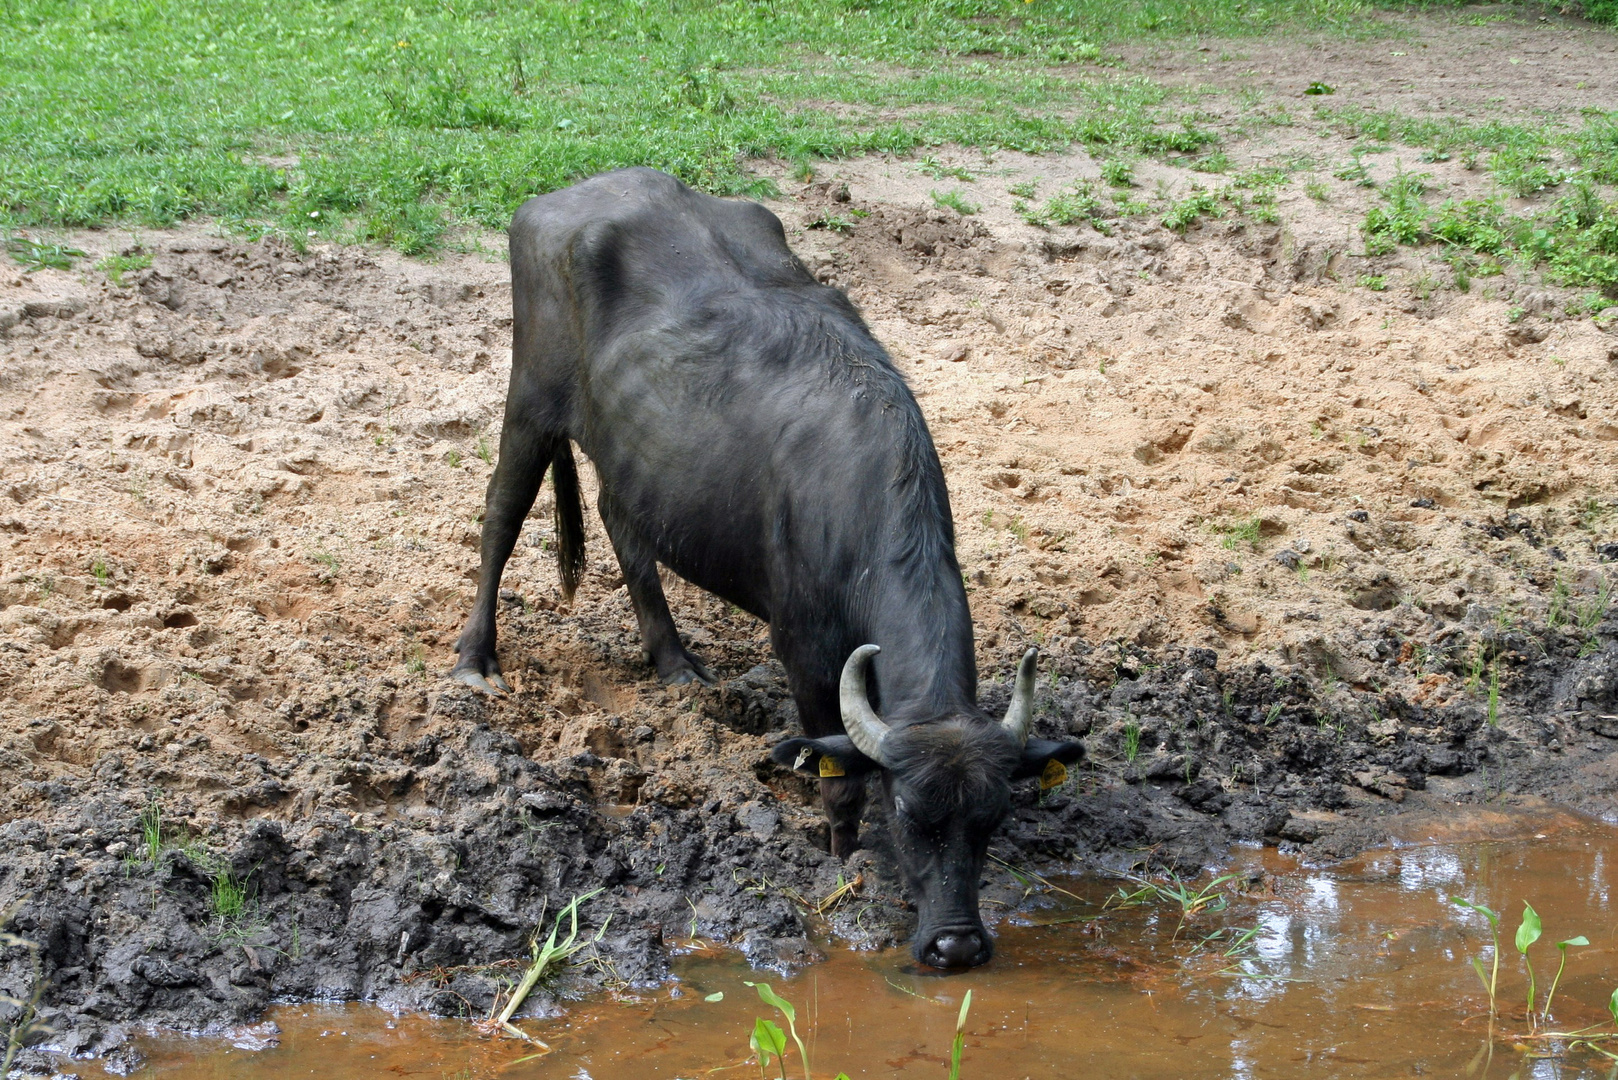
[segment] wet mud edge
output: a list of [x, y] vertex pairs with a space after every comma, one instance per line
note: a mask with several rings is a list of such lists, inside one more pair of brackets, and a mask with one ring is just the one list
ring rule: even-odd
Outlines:
[[[528, 956], [530, 936], [578, 894], [603, 890], [582, 909], [587, 933], [611, 920], [589, 960], [535, 993], [524, 1013], [554, 1011], [559, 998], [666, 979], [672, 952], [694, 945], [739, 948], [755, 966], [785, 971], [814, 961], [822, 948], [878, 947], [904, 941], [911, 923], [878, 817], [867, 820], [864, 849], [846, 863], [831, 857], [812, 788], [767, 762], [768, 747], [796, 727], [782, 673], [769, 663], [709, 690], [666, 690], [665, 730], [603, 728], [602, 745], [541, 765], [498, 722], [513, 709], [442, 681], [414, 741], [324, 765], [334, 788], [383, 793], [373, 812], [351, 813], [305, 795], [306, 813], [253, 816], [254, 792], [191, 792], [164, 800], [164, 851], [152, 861], [141, 846], [151, 787], [112, 754], [85, 780], [50, 780], [44, 813], [0, 826], [0, 873], [12, 931], [39, 944], [49, 1028], [19, 1065], [48, 1073], [52, 1054], [100, 1058], [115, 1073], [140, 1067], [131, 1031], [153, 1027], [215, 1033], [250, 1024], [276, 999], [358, 1000], [452, 1015], [487, 1013], [500, 976]], [[1083, 737], [1091, 760], [1054, 791], [1024, 781], [991, 851], [1002, 862], [1046, 874], [1143, 864], [1193, 875], [1238, 843], [1291, 844], [1315, 861], [1342, 858], [1385, 840], [1390, 819], [1406, 810], [1458, 803], [1546, 801], [1606, 814], [1618, 783], [1618, 646], [1608, 621], [1594, 639], [1525, 628], [1498, 633], [1476, 611], [1472, 619], [1512, 671], [1509, 722], [1491, 726], [1483, 697], [1456, 693], [1441, 704], [1320, 675], [1320, 665], [1281, 667], [1253, 660], [1225, 671], [1215, 651], [1074, 645], [1047, 658], [1037, 697], [1036, 735]], [[984, 908], [991, 922], [1018, 907], [1025, 886], [1000, 865], [990, 865]], [[353, 694], [310, 722], [352, 723], [388, 696], [356, 679]], [[31, 953], [7, 948], [0, 991], [25, 1000], [36, 974]], [[1359, 642], [1360, 654], [1398, 664], [1398, 612], [1388, 612], [1383, 636]], [[247, 902], [239, 918], [221, 918], [214, 892], [220, 879], [240, 884]], [[985, 680], [982, 696], [990, 710], [1003, 705], [1009, 668]], [[861, 885], [823, 916], [809, 908], [857, 875]], [[685, 761], [663, 778], [633, 765], [638, 742], [647, 760]], [[237, 816], [202, 813], [206, 803], [235, 801]]]

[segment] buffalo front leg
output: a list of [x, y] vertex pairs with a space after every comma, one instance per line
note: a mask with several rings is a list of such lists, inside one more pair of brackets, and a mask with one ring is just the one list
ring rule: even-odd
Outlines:
[[555, 438], [539, 436], [510, 424], [502, 432], [499, 458], [487, 490], [485, 518], [481, 538], [481, 561], [477, 591], [471, 612], [455, 647], [460, 657], [451, 672], [452, 677], [480, 691], [491, 694], [510, 691], [496, 656], [496, 606], [502, 573], [514, 547], [523, 522], [535, 500], [545, 472], [560, 442]]
[[821, 800], [829, 823], [831, 851], [837, 858], [848, 858], [859, 846], [859, 825], [866, 799], [865, 777], [840, 777], [822, 778], [820, 782]]
[[658, 573], [654, 553], [604, 493], [597, 503], [621, 569], [633, 606], [645, 650], [663, 685], [673, 685], [699, 681], [710, 686], [716, 682], [714, 675], [700, 659], [683, 647], [673, 621]]

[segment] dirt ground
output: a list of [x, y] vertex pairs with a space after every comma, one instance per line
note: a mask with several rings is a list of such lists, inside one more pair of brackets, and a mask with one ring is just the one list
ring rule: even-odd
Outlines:
[[[851, 865], [833, 861], [810, 788], [766, 760], [795, 717], [762, 625], [673, 580], [676, 621], [723, 681], [716, 689], [661, 688], [642, 661], [630, 606], [598, 521], [590, 522], [590, 568], [573, 604], [560, 600], [545, 492], [504, 581], [501, 653], [517, 694], [491, 702], [444, 678], [473, 591], [482, 498], [501, 419], [512, 320], [502, 237], [467, 237], [469, 250], [424, 263], [381, 251], [249, 241], [200, 225], [182, 230], [75, 234], [82, 265], [137, 246], [155, 261], [118, 284], [98, 271], [0, 272], [0, 906], [43, 951], [52, 1047], [135, 1068], [129, 1026], [248, 1024], [272, 997], [364, 998], [449, 1012], [486, 1010], [496, 983], [479, 966], [526, 955], [528, 934], [571, 896], [602, 887], [585, 921], [613, 920], [592, 964], [537, 999], [661, 978], [670, 950], [727, 942], [763, 966], [797, 966], [826, 948], [903, 941], [908, 918], [875, 820]], [[1092, 763], [1058, 792], [1021, 791], [995, 855], [1046, 872], [1147, 863], [1195, 873], [1236, 841], [1298, 844], [1327, 859], [1382, 840], [1391, 814], [1459, 802], [1551, 799], [1606, 816], [1618, 812], [1618, 633], [1607, 604], [1618, 537], [1618, 334], [1562, 313], [1567, 294], [1515, 269], [1460, 292], [1418, 252], [1366, 259], [1356, 229], [1374, 193], [1331, 176], [1351, 144], [1311, 122], [1227, 136], [1235, 167], [1312, 155], [1326, 199], [1283, 187], [1275, 225], [1230, 215], [1175, 235], [1154, 219], [1039, 230], [1017, 218], [1007, 186], [1037, 179], [1042, 197], [1099, 169], [1085, 152], [1041, 158], [940, 149], [936, 160], [973, 171], [975, 183], [933, 179], [910, 160], [867, 159], [827, 166], [806, 185], [767, 165], [785, 194], [771, 203], [810, 270], [849, 292], [913, 385], [943, 457], [973, 606], [986, 702], [1003, 703], [1005, 676], [1029, 642], [1044, 649], [1038, 726], [1087, 739]], [[1613, 38], [1563, 24], [1433, 22], [1402, 108], [1452, 113], [1485, 108], [1508, 76], [1515, 99], [1574, 109], [1553, 82], [1612, 75]], [[1130, 57], [1150, 76], [1207, 86], [1210, 111], [1258, 93], [1307, 115], [1288, 80], [1326, 54], [1305, 41]], [[1414, 47], [1386, 41], [1333, 44], [1331, 79], [1385, 83], [1379, 64]], [[1136, 167], [1142, 189], [1217, 181], [1166, 161]], [[1420, 166], [1456, 194], [1483, 188], [1483, 175], [1447, 161]], [[985, 908], [1014, 914], [1026, 890], [997, 868]], [[25, 950], [10, 949], [0, 990], [26, 998], [32, 970]], [[982, 207], [967, 218], [930, 201], [947, 187]], [[1397, 149], [1365, 160], [1380, 177], [1415, 157]], [[825, 912], [809, 909], [857, 874], [860, 886]], [[220, 882], [245, 891], [243, 911], [221, 913]]]

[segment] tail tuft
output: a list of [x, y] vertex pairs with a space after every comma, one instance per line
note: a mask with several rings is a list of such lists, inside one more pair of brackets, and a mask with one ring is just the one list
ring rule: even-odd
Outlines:
[[563, 439], [552, 460], [551, 469], [555, 506], [554, 523], [558, 541], [558, 565], [564, 597], [570, 602], [576, 590], [585, 564], [585, 537], [581, 497], [571, 441]]

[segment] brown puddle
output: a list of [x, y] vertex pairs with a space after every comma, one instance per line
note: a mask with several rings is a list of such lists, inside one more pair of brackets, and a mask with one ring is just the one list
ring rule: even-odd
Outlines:
[[[1485, 810], [1465, 818], [1406, 823], [1396, 845], [1326, 869], [1310, 869], [1270, 849], [1240, 853], [1232, 869], [1251, 885], [1221, 912], [1203, 912], [1179, 926], [1179, 905], [1160, 902], [1117, 910], [1101, 920], [1065, 921], [1092, 914], [1119, 882], [1088, 877], [1058, 883], [1090, 902], [1041, 891], [1034, 910], [1000, 927], [997, 959], [988, 967], [950, 978], [920, 974], [904, 952], [855, 953], [832, 946], [830, 959], [788, 980], [753, 971], [731, 954], [687, 956], [677, 964], [678, 982], [621, 1002], [578, 1002], [564, 1017], [525, 1025], [554, 1048], [544, 1057], [516, 1064], [527, 1051], [517, 1042], [483, 1040], [465, 1022], [399, 1017], [365, 1006], [283, 1006], [271, 1015], [282, 1031], [279, 1047], [253, 1052], [212, 1040], [150, 1040], [150, 1076], [174, 1080], [396, 1076], [602, 1080], [758, 1076], [747, 1047], [754, 1016], [771, 1016], [743, 980], [767, 980], [796, 1005], [816, 1077], [943, 1077], [961, 995], [974, 991], [961, 1076], [970, 1080], [1058, 1077], [1189, 1078], [1463, 1076], [1561, 1078], [1610, 1075], [1613, 1063], [1585, 1049], [1543, 1058], [1512, 1036], [1524, 1030], [1525, 979], [1511, 940], [1526, 900], [1544, 919], [1544, 936], [1532, 951], [1542, 989], [1555, 971], [1556, 941], [1584, 934], [1592, 944], [1573, 951], [1555, 999], [1555, 1025], [1565, 1030], [1606, 1020], [1605, 1004], [1618, 982], [1618, 917], [1612, 898], [1618, 829], [1551, 810], [1504, 815]], [[1448, 902], [1456, 894], [1504, 911], [1497, 1036], [1490, 1056], [1485, 997], [1467, 960], [1488, 953], [1487, 925]], [[1232, 938], [1256, 926], [1250, 945], [1226, 956]], [[803, 1075], [794, 1053], [789, 1075]]]

